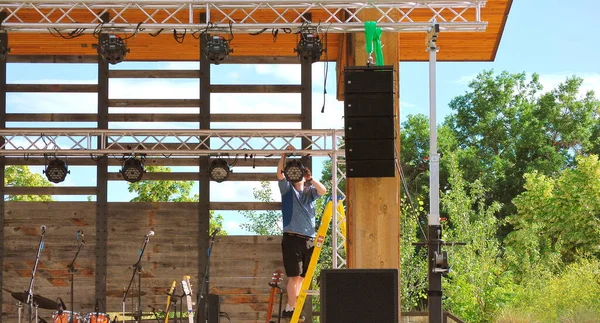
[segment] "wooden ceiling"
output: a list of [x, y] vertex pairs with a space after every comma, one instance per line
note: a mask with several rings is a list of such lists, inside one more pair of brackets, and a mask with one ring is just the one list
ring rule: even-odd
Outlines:
[[[438, 40], [439, 52], [437, 57], [438, 61], [494, 61], [511, 5], [513, 0], [488, 0], [481, 12], [481, 19], [488, 23], [486, 32], [452, 32], [440, 33]], [[63, 55], [88, 57], [96, 55], [95, 45], [97, 41], [91, 33], [72, 39], [65, 39], [46, 33], [24, 33], [14, 32], [8, 34], [10, 50], [9, 61], [27, 61], [26, 57]], [[127, 56], [127, 61], [197, 61], [199, 57], [199, 41], [190, 34], [186, 35], [182, 43], [176, 41], [172, 32], [166, 31], [155, 37], [143, 32], [128, 40], [128, 46], [131, 51]], [[242, 62], [251, 58], [261, 57], [265, 61], [273, 61], [290, 62], [295, 56], [293, 49], [297, 42], [296, 35], [280, 33], [275, 40], [269, 30], [263, 34], [255, 36], [244, 34], [235, 34], [231, 46], [234, 50], [231, 56], [235, 61]], [[425, 49], [425, 33], [398, 33], [400, 48], [400, 61], [424, 61], [428, 59], [428, 54]], [[338, 44], [341, 34], [329, 33], [327, 41], [327, 59], [332, 61], [338, 58]], [[312, 21], [319, 21], [319, 13], [314, 13]], [[136, 21], [134, 16], [129, 21]]]

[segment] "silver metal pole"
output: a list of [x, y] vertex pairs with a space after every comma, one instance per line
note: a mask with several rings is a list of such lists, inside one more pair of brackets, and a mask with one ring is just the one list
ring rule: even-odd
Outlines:
[[332, 214], [333, 218], [332, 229], [332, 236], [333, 252], [332, 267], [337, 270], [338, 267], [337, 263], [338, 261], [338, 240], [337, 233], [338, 228], [337, 201], [337, 172], [338, 168], [337, 151], [337, 137], [335, 131], [332, 131], [332, 172], [331, 187], [332, 191], [331, 195], [332, 201]]
[[436, 101], [436, 61], [437, 47], [433, 41], [428, 48], [429, 54], [429, 89], [430, 111], [430, 184], [430, 204], [429, 225], [440, 225], [439, 204], [439, 155], [437, 150]]
[[427, 45], [427, 49], [429, 52], [429, 68], [430, 120], [430, 186], [430, 208], [427, 243], [428, 247], [428, 311], [430, 323], [439, 323], [443, 322], [442, 292], [442, 276], [440, 272], [436, 270], [436, 256], [438, 255], [442, 242], [442, 235], [440, 223], [439, 206], [439, 164], [440, 158], [437, 150], [436, 87], [436, 56], [438, 48], [436, 43], [439, 30], [439, 24], [434, 24], [428, 34]]

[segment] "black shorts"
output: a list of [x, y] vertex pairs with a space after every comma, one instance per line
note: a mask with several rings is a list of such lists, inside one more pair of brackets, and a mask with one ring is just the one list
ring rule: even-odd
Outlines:
[[283, 261], [286, 274], [289, 277], [294, 277], [298, 276], [305, 277], [314, 248], [314, 243], [313, 238], [309, 237], [295, 235], [284, 233], [281, 244], [282, 246]]

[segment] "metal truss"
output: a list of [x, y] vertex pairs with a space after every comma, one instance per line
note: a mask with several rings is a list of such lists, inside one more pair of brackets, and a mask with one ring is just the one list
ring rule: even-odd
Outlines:
[[338, 211], [338, 203], [346, 201], [346, 196], [345, 191], [340, 188], [342, 181], [346, 180], [345, 168], [341, 168], [340, 166], [345, 165], [345, 160], [340, 158], [335, 153], [332, 157], [332, 187], [336, 188], [332, 190], [332, 204], [335, 216], [332, 229], [332, 245], [333, 249], [332, 268], [337, 269], [347, 267], [347, 233], [346, 229], [347, 225], [345, 213], [343, 214]]
[[[340, 268], [346, 265], [345, 248], [346, 238], [341, 228], [345, 226], [345, 216], [337, 211], [337, 204], [345, 200], [345, 192], [339, 188], [345, 177], [345, 170], [338, 165], [343, 164], [344, 149], [339, 149], [339, 144], [344, 134], [344, 130], [110, 130], [88, 129], [30, 129], [0, 129], [0, 156], [16, 156], [53, 155], [57, 157], [114, 155], [177, 156], [236, 155], [276, 156], [282, 153], [292, 153], [300, 155], [328, 156], [332, 159], [332, 188], [333, 209], [336, 214], [332, 230], [333, 242], [333, 260], [334, 268]], [[286, 150], [289, 144], [303, 148], [298, 150]], [[301, 146], [301, 140], [308, 140], [308, 146]]]
[[[481, 20], [481, 10], [485, 5], [487, 0], [400, 0], [392, 1], [388, 0], [357, 2], [345, 2], [337, 0], [323, 0], [317, 1], [275, 0], [252, 1], [248, 0], [212, 0], [206, 1], [184, 0], [40, 0], [18, 1], [0, 0], [0, 12], [6, 13], [6, 17], [0, 24], [0, 29], [13, 32], [48, 32], [48, 29], [67, 30], [76, 30], [82, 33], [91, 33], [100, 29], [106, 31], [111, 29], [117, 32], [140, 32], [153, 33], [159, 30], [190, 30], [194, 32], [201, 32], [208, 29], [206, 22], [210, 22], [210, 33], [245, 33], [259, 32], [265, 29], [278, 29], [289, 28], [295, 31], [306, 22], [307, 14], [312, 14], [314, 24], [318, 23], [322, 31], [337, 33], [360, 32], [364, 31], [364, 21], [358, 17], [360, 12], [369, 9], [377, 13], [379, 17], [370, 19], [376, 21], [378, 26], [385, 31], [406, 32], [426, 32], [434, 22], [439, 23], [441, 30], [448, 31], [485, 31], [487, 24]], [[101, 24], [103, 14], [108, 14], [109, 20]], [[204, 21], [200, 21], [201, 14], [206, 16]]]
[[[315, 156], [329, 156], [334, 151], [339, 155], [345, 153], [332, 144], [343, 136], [343, 130], [109, 130], [87, 129], [33, 129], [0, 129], [0, 156], [16, 156], [54, 154], [58, 156], [102, 155], [117, 154], [135, 154], [151, 156], [171, 155], [169, 156], [230, 155], [247, 155], [267, 156], [290, 152]], [[290, 151], [285, 148], [291, 144], [299, 148], [303, 139], [309, 142], [308, 146], [304, 146], [301, 150]]]

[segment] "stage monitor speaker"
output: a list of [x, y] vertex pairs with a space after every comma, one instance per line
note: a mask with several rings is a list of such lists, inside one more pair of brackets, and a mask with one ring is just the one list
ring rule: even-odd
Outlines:
[[321, 288], [320, 292], [321, 304], [320, 323], [343, 323], [354, 322], [358, 323], [369, 322], [398, 323], [398, 269], [326, 269], [321, 272]]
[[344, 94], [355, 93], [394, 93], [394, 73], [393, 66], [346, 66], [344, 72]]
[[[205, 310], [209, 311], [208, 312], [208, 323], [219, 323], [220, 309], [220, 297], [215, 294], [208, 294], [207, 298], [200, 298], [199, 304], [197, 304], [196, 313], [196, 323], [206, 323], [205, 314]], [[208, 299], [208, 307], [207, 309], [203, 306], [206, 299]]]

